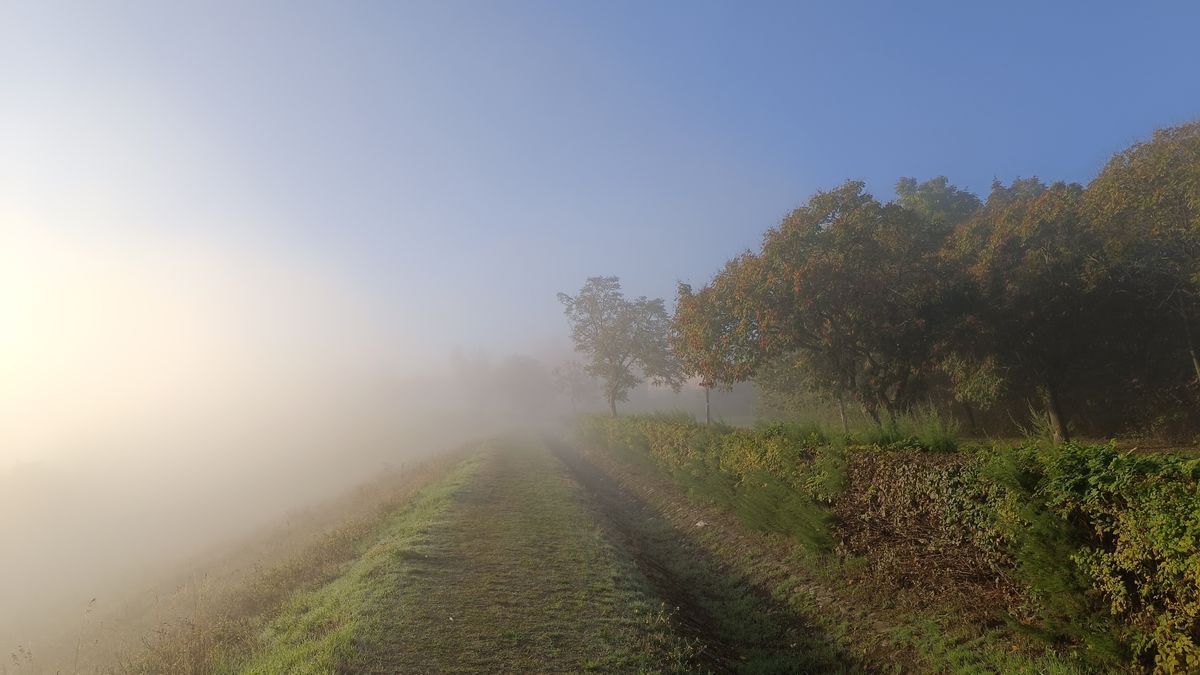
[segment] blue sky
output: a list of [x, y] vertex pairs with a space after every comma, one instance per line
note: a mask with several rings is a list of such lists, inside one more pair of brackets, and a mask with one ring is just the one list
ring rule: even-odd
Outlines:
[[1189, 2], [783, 2], [453, 2], [7, 3], [0, 10], [0, 200], [13, 216], [102, 237], [118, 223], [138, 222], [144, 236], [224, 237], [297, 259], [341, 285], [411, 348], [447, 354], [453, 346], [536, 352], [567, 333], [554, 293], [576, 289], [588, 275], [619, 274], [630, 293], [670, 297], [677, 279], [702, 284], [728, 257], [757, 244], [763, 232], [814, 191], [856, 177], [887, 198], [897, 177], [946, 175], [957, 184], [985, 194], [992, 180], [1027, 175], [1086, 182], [1112, 153], [1162, 127], [1200, 116], [1200, 4]]

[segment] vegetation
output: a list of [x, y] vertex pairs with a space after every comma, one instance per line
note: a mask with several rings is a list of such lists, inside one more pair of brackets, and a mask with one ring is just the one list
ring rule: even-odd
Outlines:
[[1200, 300], [1200, 122], [1157, 132], [1152, 140], [1117, 154], [1089, 186], [1018, 179], [1007, 185], [997, 182], [983, 202], [940, 177], [921, 183], [907, 177], [898, 181], [896, 201], [882, 203], [854, 181], [815, 195], [765, 234], [761, 250], [736, 256], [702, 289], [680, 284], [671, 341], [687, 373], [709, 388], [751, 379], [767, 390], [810, 391], [839, 404], [844, 420], [846, 404], [855, 405], [880, 428], [923, 404], [951, 411], [969, 427], [1012, 428], [1030, 409], [1058, 442], [1069, 439], [1073, 429], [1095, 434], [1146, 432], [1188, 439], [1198, 431], [1200, 364], [1193, 336]]
[[[674, 490], [644, 489], [630, 480], [632, 476], [596, 454], [572, 449], [559, 452], [577, 480], [584, 485], [612, 536], [636, 552], [638, 564], [657, 591], [678, 607], [678, 629], [704, 645], [704, 664], [716, 672], [756, 673], [863, 672], [867, 663], [878, 667], [882, 661], [866, 657], [865, 645], [844, 638], [845, 630], [835, 623], [818, 624], [819, 615], [810, 604], [791, 602], [786, 590], [793, 586], [785, 581], [777, 589], [766, 589], [750, 568], [774, 557], [745, 528], [727, 529], [703, 513], [688, 507], [687, 499]], [[806, 566], [795, 566], [792, 571], [803, 574]], [[635, 474], [644, 477], [650, 474], [639, 469]]]
[[[1107, 647], [1108, 635], [1095, 635], [1097, 628], [1083, 611], [1098, 610], [1115, 621], [1118, 644], [1136, 659], [1166, 672], [1194, 672], [1200, 668], [1200, 460], [1171, 455], [1149, 457], [1119, 451], [1113, 446], [1085, 446], [1070, 444], [1050, 449], [1025, 447], [1007, 451], [1000, 464], [1006, 493], [1021, 499], [1001, 510], [1000, 527], [1012, 544], [1018, 572], [1039, 599], [1047, 618], [1063, 622], [1062, 631], [1078, 633], [1097, 648]], [[1062, 592], [1083, 586], [1085, 598], [1074, 598]]]
[[[495, 443], [468, 459], [452, 453], [410, 481], [388, 487], [301, 554], [250, 574], [220, 601], [161, 627], [114, 672], [248, 673], [403, 672], [413, 671], [836, 672], [875, 668], [896, 650], [899, 666], [952, 671], [1075, 672], [1100, 669], [1200, 672], [1200, 458], [1176, 453], [1149, 454], [1070, 440], [1083, 434], [1153, 433], [1178, 439], [1200, 432], [1200, 351], [1193, 334], [1200, 310], [1200, 128], [1200, 122], [1166, 130], [1118, 154], [1088, 186], [1024, 179], [995, 184], [984, 201], [946, 180], [900, 179], [894, 201], [882, 202], [855, 181], [815, 195], [766, 233], [760, 250], [736, 256], [703, 288], [680, 283], [673, 317], [660, 299], [626, 298], [616, 277], [591, 277], [576, 295], [559, 294], [577, 351], [587, 359], [549, 372], [531, 357], [512, 357], [494, 369], [458, 364], [506, 392], [531, 416], [546, 406], [553, 386], [576, 407], [596, 397], [598, 378], [612, 417], [582, 417], [581, 438], [690, 496], [651, 485], [634, 491], [592, 460], [543, 441]], [[617, 418], [617, 404], [644, 380], [678, 389], [686, 377], [708, 390], [752, 380], [777, 407], [836, 404], [838, 433], [814, 424], [772, 422], [744, 428], [674, 415]], [[1023, 431], [1024, 441], [972, 446], [961, 435], [999, 428]], [[32, 668], [32, 653], [22, 646], [12, 663]], [[870, 425], [853, 429], [847, 417], [856, 407]]]
[[603, 380], [605, 397], [613, 417], [617, 414], [616, 403], [627, 399], [629, 391], [645, 379], [678, 388], [681, 382], [679, 367], [668, 345], [669, 316], [661, 299], [638, 298], [630, 301], [624, 297], [617, 277], [591, 277], [575, 297], [560, 292], [558, 297], [571, 324], [571, 336], [577, 351], [586, 354], [589, 360], [585, 367], [586, 373]]
[[588, 508], [584, 493], [542, 443], [531, 440], [513, 440], [485, 453], [473, 481], [456, 495], [454, 506], [419, 539], [402, 561], [403, 571], [387, 585], [386, 618], [343, 669], [353, 672], [696, 672], [701, 645], [679, 635], [675, 624], [628, 554], [603, 536], [603, 520]]
[[[916, 585], [877, 571], [863, 556], [844, 552], [846, 542], [836, 542], [833, 553], [817, 553], [801, 538], [769, 530], [746, 513], [726, 514], [729, 507], [693, 488], [690, 500], [667, 483], [680, 478], [643, 451], [621, 445], [603, 446], [605, 433], [637, 420], [597, 421], [595, 426], [585, 422], [584, 431], [595, 439], [584, 443], [586, 458], [617, 479], [630, 500], [646, 500], [637, 510], [656, 514], [665, 521], [655, 527], [670, 534], [655, 546], [652, 525], [643, 526], [649, 533], [647, 547], [666, 549], [655, 561], [672, 569], [695, 569], [688, 582], [702, 599], [721, 597], [720, 586], [737, 587], [741, 606], [751, 605], [750, 616], [727, 605], [717, 605], [716, 613], [753, 628], [736, 634], [749, 645], [764, 643], [775, 650], [798, 641], [814, 658], [824, 654], [826, 660], [780, 662], [758, 661], [759, 670], [748, 666], [742, 672], [836, 672], [840, 671], [1081, 673], [1090, 670], [1075, 656], [1047, 651], [1044, 645], [979, 610], [990, 606], [976, 595], [958, 592], [957, 585], [939, 586], [909, 559], [909, 579], [920, 578]], [[691, 552], [684, 560], [672, 562], [671, 547], [681, 544]], [[782, 637], [766, 625], [781, 619], [787, 632]], [[803, 428], [785, 429], [798, 440], [810, 435]], [[830, 529], [838, 538], [847, 532]], [[872, 542], [887, 549], [887, 542]]]
[[[1001, 620], [1056, 650], [1074, 652], [1093, 667], [1150, 666], [1163, 673], [1200, 671], [1200, 460], [1173, 455], [1146, 456], [1108, 445], [1073, 444], [1074, 435], [1148, 434], [1191, 441], [1200, 430], [1200, 357], [1194, 338], [1200, 295], [1200, 121], [1163, 131], [1117, 155], [1088, 186], [1028, 178], [995, 184], [984, 201], [940, 177], [924, 182], [901, 178], [893, 201], [880, 201], [856, 180], [816, 194], [766, 233], [760, 250], [736, 255], [701, 289], [681, 282], [667, 339], [680, 373], [707, 390], [752, 380], [776, 408], [835, 401], [842, 433], [784, 423], [744, 429], [668, 416], [584, 421], [588, 441], [660, 470], [693, 495], [728, 510], [756, 529], [790, 536], [815, 555], [868, 569], [877, 583], [938, 589], [996, 609], [981, 622]], [[960, 448], [959, 431], [1019, 430], [1031, 439], [1011, 446]], [[579, 301], [564, 297], [580, 349], [594, 353], [600, 332], [581, 318], [620, 314], [579, 310]], [[615, 278], [590, 280], [580, 298], [618, 292]], [[634, 383], [600, 361], [588, 371], [614, 382]], [[856, 406], [871, 425], [852, 434], [846, 408]], [[619, 365], [634, 352], [618, 347]]]
[[[474, 469], [474, 463], [465, 463], [463, 450], [426, 462], [409, 471], [386, 475], [353, 494], [353, 503], [337, 507], [349, 511], [349, 517], [332, 529], [317, 534], [307, 546], [267, 565], [255, 560], [252, 573], [240, 581], [225, 580], [218, 596], [175, 620], [165, 621], [139, 640], [140, 648], [119, 656], [116, 665], [94, 658], [76, 666], [94, 672], [134, 675], [157, 673], [188, 673], [199, 675], [276, 667], [287, 658], [326, 664], [349, 648], [347, 640], [355, 634], [361, 618], [347, 609], [350, 598], [329, 597], [326, 590], [334, 583], [340, 591], [349, 591], [354, 584], [347, 580], [360, 575], [365, 566], [380, 565], [378, 552], [385, 541], [393, 549], [399, 546], [403, 535], [446, 503], [446, 496]], [[184, 601], [200, 593], [200, 589], [184, 588], [178, 591]], [[285, 658], [281, 643], [291, 640], [296, 652]], [[299, 624], [294, 619], [301, 613], [322, 619]], [[155, 616], [164, 610], [156, 601]]]
[[1045, 647], [1075, 652], [1096, 666], [1145, 665], [1162, 672], [1194, 672], [1200, 663], [1200, 462], [1177, 455], [1143, 456], [1112, 446], [1026, 444], [1001, 448], [968, 448], [955, 453], [906, 435], [843, 446], [818, 429], [777, 424], [752, 430], [699, 425], [686, 419], [661, 417], [586, 418], [581, 431], [588, 442], [660, 468], [694, 495], [729, 509], [754, 528], [789, 534], [809, 550], [846, 563], [858, 560], [889, 585], [936, 587], [938, 596], [967, 596], [977, 608], [984, 597], [1013, 626], [1044, 641]]
[[391, 605], [392, 586], [404, 580], [406, 560], [418, 544], [421, 534], [446, 511], [455, 495], [480, 467], [477, 458], [464, 463], [451, 475], [422, 492], [416, 501], [390, 519], [378, 538], [341, 574], [320, 588], [295, 593], [288, 598], [278, 614], [261, 631], [250, 659], [232, 670], [248, 675], [278, 673], [332, 673], [356, 655], [362, 644], [378, 634], [385, 617], [396, 608]]
[[[582, 488], [541, 442], [524, 440], [491, 444], [437, 463], [423, 482], [377, 505], [378, 511], [335, 530], [300, 555], [263, 572], [232, 592], [212, 614], [195, 615], [150, 635], [142, 651], [114, 666], [89, 666], [88, 673], [288, 673], [453, 671], [458, 672], [706, 672], [706, 643], [683, 629], [629, 550], [605, 532], [606, 517], [591, 508]], [[22, 651], [16, 664], [38, 665]]]

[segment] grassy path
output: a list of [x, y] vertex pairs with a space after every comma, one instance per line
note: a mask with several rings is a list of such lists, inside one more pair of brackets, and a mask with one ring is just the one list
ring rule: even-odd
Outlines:
[[688, 644], [677, 637], [631, 561], [607, 541], [579, 485], [572, 480], [559, 461], [537, 442], [487, 452], [471, 482], [456, 492], [454, 503], [407, 554], [408, 570], [372, 643], [364, 644], [346, 672], [389, 673], [451, 672], [456, 673], [649, 672], [690, 671], [695, 667]]
[[760, 589], [716, 557], [696, 539], [699, 532], [665, 517], [642, 497], [564, 446], [525, 440], [483, 450], [393, 518], [383, 537], [335, 581], [317, 590], [297, 594], [263, 635], [265, 645], [247, 673], [688, 673], [711, 672], [779, 673], [854, 672], [867, 664], [836, 647], [834, 638], [816, 627], [805, 613]]

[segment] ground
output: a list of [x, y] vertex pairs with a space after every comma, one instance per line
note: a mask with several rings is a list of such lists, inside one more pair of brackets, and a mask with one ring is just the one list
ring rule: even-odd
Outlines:
[[599, 526], [581, 489], [540, 443], [531, 442], [488, 451], [472, 480], [456, 493], [454, 503], [408, 552], [409, 566], [373, 643], [364, 644], [347, 671], [377, 673], [452, 672], [466, 673], [618, 671], [656, 670], [672, 664], [673, 638], [652, 624], [661, 607], [624, 553], [611, 544]]
[[693, 500], [647, 468], [550, 438], [493, 442], [390, 515], [372, 544], [322, 587], [294, 594], [263, 628], [251, 661], [231, 670], [246, 673], [696, 673], [806, 673], [904, 671], [1000, 672], [1072, 672], [1053, 663], [1010, 653], [976, 637], [960, 638], [865, 589], [841, 589], [821, 578], [819, 567], [789, 538], [749, 530], [729, 513]]
[[294, 596], [261, 634], [262, 647], [242, 673], [487, 673], [844, 672], [864, 669], [866, 661], [845, 652], [796, 609], [768, 595], [706, 551], [695, 536], [570, 447], [546, 438], [493, 443], [395, 514], [376, 543], [327, 586]]

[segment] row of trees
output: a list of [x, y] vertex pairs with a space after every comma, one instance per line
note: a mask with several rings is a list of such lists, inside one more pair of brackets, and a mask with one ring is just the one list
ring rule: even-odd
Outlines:
[[843, 415], [854, 406], [879, 425], [922, 404], [951, 409], [971, 426], [1022, 423], [1032, 411], [1061, 440], [1075, 427], [1095, 434], [1155, 428], [1165, 432], [1194, 431], [1200, 363], [1193, 333], [1200, 314], [1200, 122], [1161, 131], [1115, 156], [1089, 185], [1043, 182], [1035, 178], [995, 184], [985, 201], [939, 177], [922, 183], [906, 177], [898, 182], [895, 201], [882, 202], [855, 181], [815, 195], [766, 233], [760, 250], [735, 256], [701, 289], [680, 283], [674, 317], [656, 300], [624, 301], [616, 278], [592, 278], [577, 297], [562, 295], [577, 346], [591, 357], [587, 371], [603, 380], [612, 410], [641, 374], [676, 387], [683, 377], [696, 377], [704, 387], [727, 387], [750, 378], [765, 389], [809, 392], [837, 404]]

